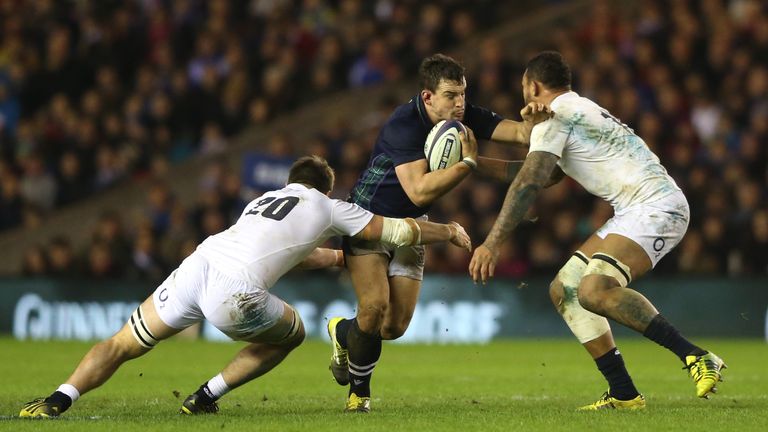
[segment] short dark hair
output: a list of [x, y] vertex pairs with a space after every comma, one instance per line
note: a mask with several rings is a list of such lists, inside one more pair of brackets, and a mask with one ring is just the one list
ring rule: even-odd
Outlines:
[[291, 167], [289, 173], [288, 183], [301, 183], [313, 187], [322, 193], [326, 193], [332, 190], [335, 177], [334, 171], [325, 159], [321, 157], [313, 155], [314, 156], [305, 156], [298, 159]]
[[459, 62], [448, 56], [438, 53], [424, 59], [421, 63], [419, 69], [419, 84], [422, 89], [426, 89], [434, 92], [436, 89], [441, 79], [454, 82], [461, 83], [465, 74], [465, 68]]
[[526, 65], [526, 72], [529, 79], [539, 81], [548, 89], [570, 89], [571, 83], [571, 71], [569, 66], [559, 52], [553, 51], [544, 51], [533, 57]]

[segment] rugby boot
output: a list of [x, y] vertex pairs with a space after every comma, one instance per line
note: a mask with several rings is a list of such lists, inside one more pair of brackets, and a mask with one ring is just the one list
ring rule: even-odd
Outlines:
[[698, 397], [708, 399], [711, 392], [713, 394], [717, 392], [717, 383], [723, 381], [721, 371], [727, 367], [723, 360], [713, 353], [709, 352], [703, 355], [695, 356], [691, 355], [686, 357], [685, 361], [686, 365], [683, 369], [687, 369], [696, 386], [696, 392]]
[[205, 414], [214, 414], [218, 412], [219, 408], [216, 402], [213, 402], [209, 404], [200, 401], [200, 396], [193, 393], [185, 399], [179, 411], [180, 414], [190, 415]]
[[327, 330], [332, 344], [332, 356], [329, 368], [334, 378], [338, 384], [344, 386], [348, 385], [350, 381], [348, 367], [348, 352], [346, 349], [342, 348], [337, 339], [336, 330], [337, 324], [345, 318], [340, 317], [335, 317], [330, 319], [327, 326]]
[[345, 412], [350, 413], [370, 413], [370, 397], [359, 397], [354, 393], [349, 395], [346, 405]]
[[606, 391], [601, 398], [594, 403], [578, 408], [578, 410], [586, 411], [599, 410], [608, 410], [612, 409], [621, 410], [636, 410], [643, 409], [647, 406], [643, 395], [639, 395], [633, 399], [629, 400], [620, 400], [613, 397]]
[[50, 402], [46, 402], [46, 398], [39, 398], [25, 404], [19, 413], [19, 417], [44, 418], [51, 418], [58, 417], [61, 412], [61, 406]]

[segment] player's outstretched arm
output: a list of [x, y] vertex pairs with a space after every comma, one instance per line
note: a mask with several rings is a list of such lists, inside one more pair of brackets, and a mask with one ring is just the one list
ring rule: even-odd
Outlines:
[[469, 266], [469, 273], [475, 282], [480, 281], [484, 283], [493, 275], [498, 256], [501, 243], [507, 239], [515, 228], [520, 222], [540, 191], [548, 181], [559, 157], [551, 153], [542, 151], [535, 151], [528, 154], [521, 170], [509, 188], [500, 212], [491, 231], [483, 244], [476, 249]]
[[380, 241], [398, 246], [410, 246], [418, 244], [428, 244], [447, 241], [454, 245], [471, 251], [471, 240], [463, 227], [457, 223], [442, 224], [408, 218], [404, 219], [390, 218], [374, 215], [366, 227], [354, 236], [365, 240]]
[[[506, 183], [512, 183], [524, 164], [524, 160], [506, 160], [482, 157], [478, 157], [478, 167], [475, 173], [483, 177]], [[564, 172], [556, 165], [548, 180], [543, 186], [545, 189], [560, 182], [565, 176]]]
[[506, 183], [511, 183], [515, 178], [522, 167], [524, 162], [523, 160], [514, 161], [483, 157], [478, 157], [478, 166], [476, 172], [474, 173], [482, 177]]
[[344, 267], [344, 256], [341, 250], [322, 248], [317, 247], [304, 260], [294, 267], [294, 269], [303, 270], [309, 270], [333, 267]]
[[510, 143], [518, 143], [528, 145], [530, 141], [530, 136], [533, 126], [552, 117], [553, 113], [549, 107], [540, 103], [531, 102], [522, 109], [520, 113], [523, 119], [521, 122], [505, 119], [499, 123], [492, 134], [491, 139], [495, 141]]

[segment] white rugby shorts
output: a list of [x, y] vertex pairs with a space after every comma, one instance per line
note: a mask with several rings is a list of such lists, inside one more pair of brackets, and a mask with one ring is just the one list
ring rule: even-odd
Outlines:
[[[398, 276], [421, 281], [423, 280], [423, 276], [425, 263], [425, 245], [419, 245], [398, 247], [377, 241], [368, 241], [351, 237], [344, 237], [342, 246], [345, 254], [349, 254], [353, 256], [357, 256], [373, 254], [379, 254], [386, 255], [389, 260], [387, 272], [388, 277]], [[426, 221], [428, 217], [425, 215], [414, 219]]]
[[232, 339], [239, 340], [252, 338], [272, 327], [280, 320], [284, 312], [284, 301], [247, 281], [235, 279], [221, 273], [211, 266], [206, 259], [193, 252], [153, 293], [154, 305], [162, 321], [172, 328], [183, 329], [205, 319]]
[[609, 234], [617, 234], [630, 239], [639, 244], [645, 251], [651, 260], [653, 267], [681, 241], [686, 232], [690, 219], [690, 209], [687, 201], [683, 193], [679, 191], [652, 203], [633, 206], [619, 211], [595, 232], [602, 240]]

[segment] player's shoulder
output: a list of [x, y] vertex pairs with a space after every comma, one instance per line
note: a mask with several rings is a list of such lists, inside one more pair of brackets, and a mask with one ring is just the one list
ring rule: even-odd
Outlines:
[[584, 117], [594, 112], [599, 111], [600, 107], [588, 98], [581, 96], [572, 91], [559, 96], [552, 102], [550, 107], [554, 111], [554, 115], [551, 120], [562, 123], [567, 124], [579, 123]]
[[412, 140], [417, 140], [421, 146], [429, 131], [423, 124], [419, 116], [406, 113], [394, 113], [383, 126], [381, 130], [381, 137], [388, 141], [394, 140], [400, 142]]

